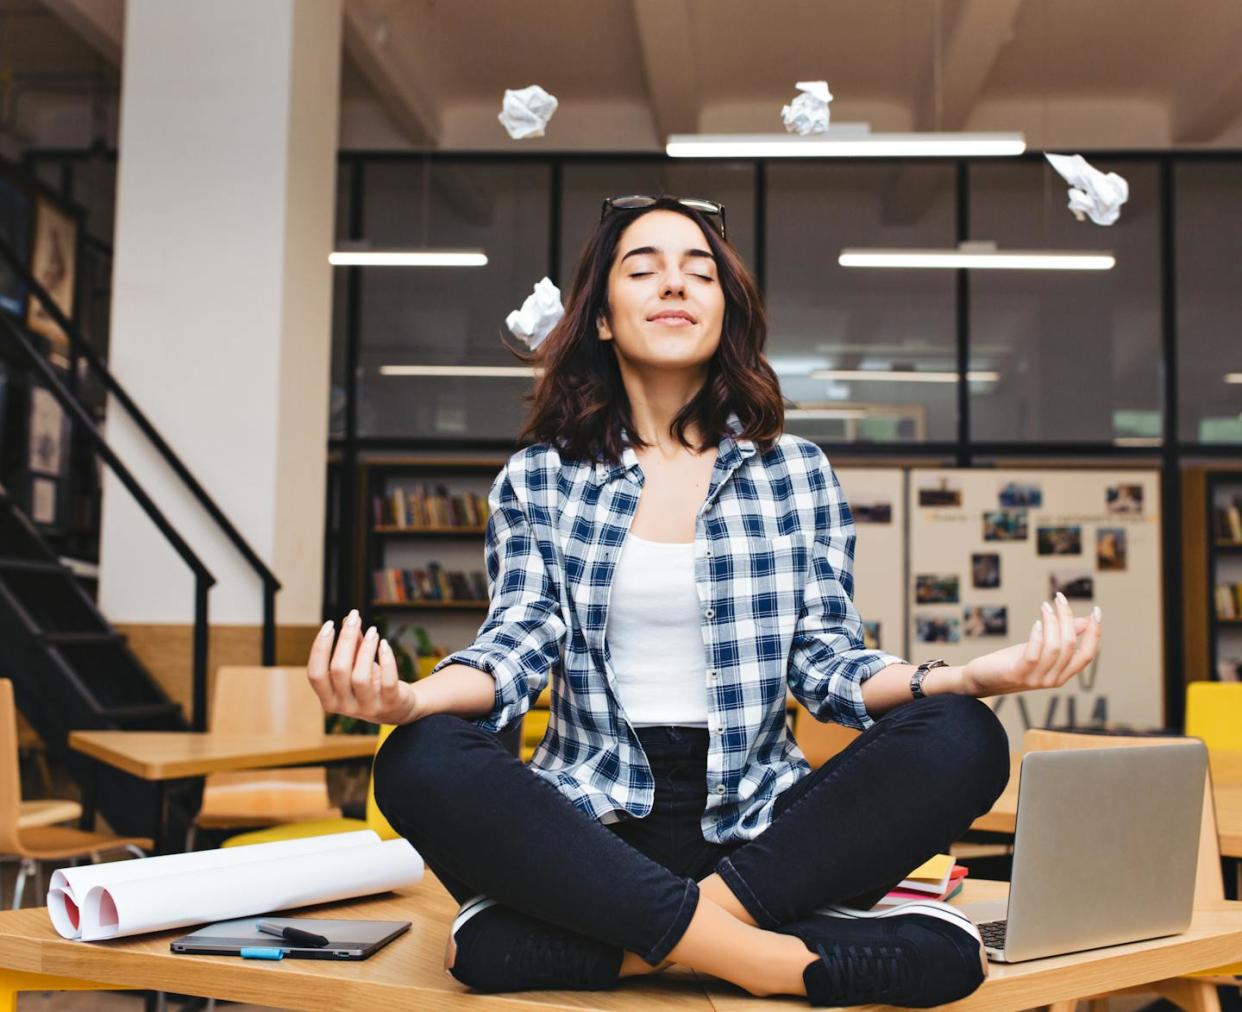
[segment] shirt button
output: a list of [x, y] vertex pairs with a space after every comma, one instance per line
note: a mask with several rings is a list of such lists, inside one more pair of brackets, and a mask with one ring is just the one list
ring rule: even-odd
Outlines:
[[709, 557], [712, 555], [712, 551], [709, 547], [705, 552], [705, 556]]
[[714, 609], [708, 608], [705, 612], [705, 617], [708, 619], [712, 619], [714, 616]]
[[718, 676], [718, 672], [715, 670], [709, 670], [707, 676], [709, 681], [715, 681]]
[[722, 783], [716, 785], [715, 790], [716, 795], [723, 795], [726, 791], [726, 786]]

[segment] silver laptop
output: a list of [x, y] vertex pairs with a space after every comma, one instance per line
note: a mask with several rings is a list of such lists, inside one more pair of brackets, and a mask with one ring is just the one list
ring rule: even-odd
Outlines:
[[1014, 962], [1180, 933], [1188, 928], [1192, 914], [1208, 750], [1201, 741], [1194, 739], [1163, 745], [1028, 752], [1021, 765], [1010, 892], [1007, 901], [962, 904], [962, 910], [980, 926], [988, 956], [996, 962]]

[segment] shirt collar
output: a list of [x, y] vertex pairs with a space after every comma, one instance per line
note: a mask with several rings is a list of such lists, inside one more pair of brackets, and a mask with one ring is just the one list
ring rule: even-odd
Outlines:
[[[718, 444], [718, 463], [729, 471], [756, 452], [753, 440], [736, 438], [742, 427], [737, 412], [730, 412], [726, 424], [726, 430]], [[631, 472], [638, 468], [638, 458], [628, 439], [628, 431], [623, 428], [622, 437], [624, 444], [621, 462], [612, 464], [601, 460], [594, 463], [591, 480], [594, 485], [599, 485]]]

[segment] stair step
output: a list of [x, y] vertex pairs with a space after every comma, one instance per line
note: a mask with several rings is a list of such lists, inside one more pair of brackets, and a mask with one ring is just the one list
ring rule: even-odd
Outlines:
[[182, 712], [180, 704], [173, 702], [150, 703], [121, 705], [105, 708], [102, 712], [107, 718], [117, 723], [124, 723], [175, 716], [180, 716]]
[[100, 644], [122, 644], [126, 642], [126, 637], [120, 633], [97, 631], [87, 632], [64, 631], [60, 632], [45, 632], [41, 634], [43, 640], [48, 644], [60, 646], [78, 646]]
[[72, 575], [68, 568], [58, 562], [41, 560], [25, 559], [13, 557], [0, 557], [0, 571], [11, 571], [53, 573], [68, 576]]

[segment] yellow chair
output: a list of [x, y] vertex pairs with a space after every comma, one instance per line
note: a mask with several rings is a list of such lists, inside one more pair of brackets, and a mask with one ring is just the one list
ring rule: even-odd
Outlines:
[[[373, 780], [368, 783], [365, 821], [347, 818], [323, 819], [289, 823], [231, 837], [223, 843], [222, 847], [229, 847], [272, 842], [370, 829], [376, 832], [382, 840], [395, 839], [400, 835], [390, 826], [375, 802]], [[378, 749], [394, 729], [394, 725], [381, 725], [379, 732]]]
[[1188, 684], [1186, 702], [1186, 734], [1203, 740], [1210, 750], [1222, 750], [1242, 751], [1242, 682], [1195, 681]]
[[[290, 769], [267, 769], [214, 773], [205, 778], [201, 807], [187, 834], [186, 850], [192, 850], [196, 828], [237, 829], [340, 817], [340, 810], [330, 804], [325, 766]], [[222, 666], [215, 677], [208, 727], [214, 732], [273, 734], [303, 733], [315, 737], [323, 732], [324, 716], [321, 704], [306, 679], [305, 668]]]
[[19, 858], [21, 863], [15, 886], [13, 909], [19, 908], [27, 878], [35, 874], [37, 892], [42, 893], [41, 861], [65, 861], [115, 850], [126, 850], [139, 858], [152, 848], [152, 841], [145, 838], [116, 836], [110, 833], [89, 831], [47, 824], [48, 814], [57, 814], [51, 805], [44, 809], [35, 808], [30, 815], [22, 804], [18, 757], [18, 732], [12, 683], [7, 679], [0, 679], [0, 854]]

